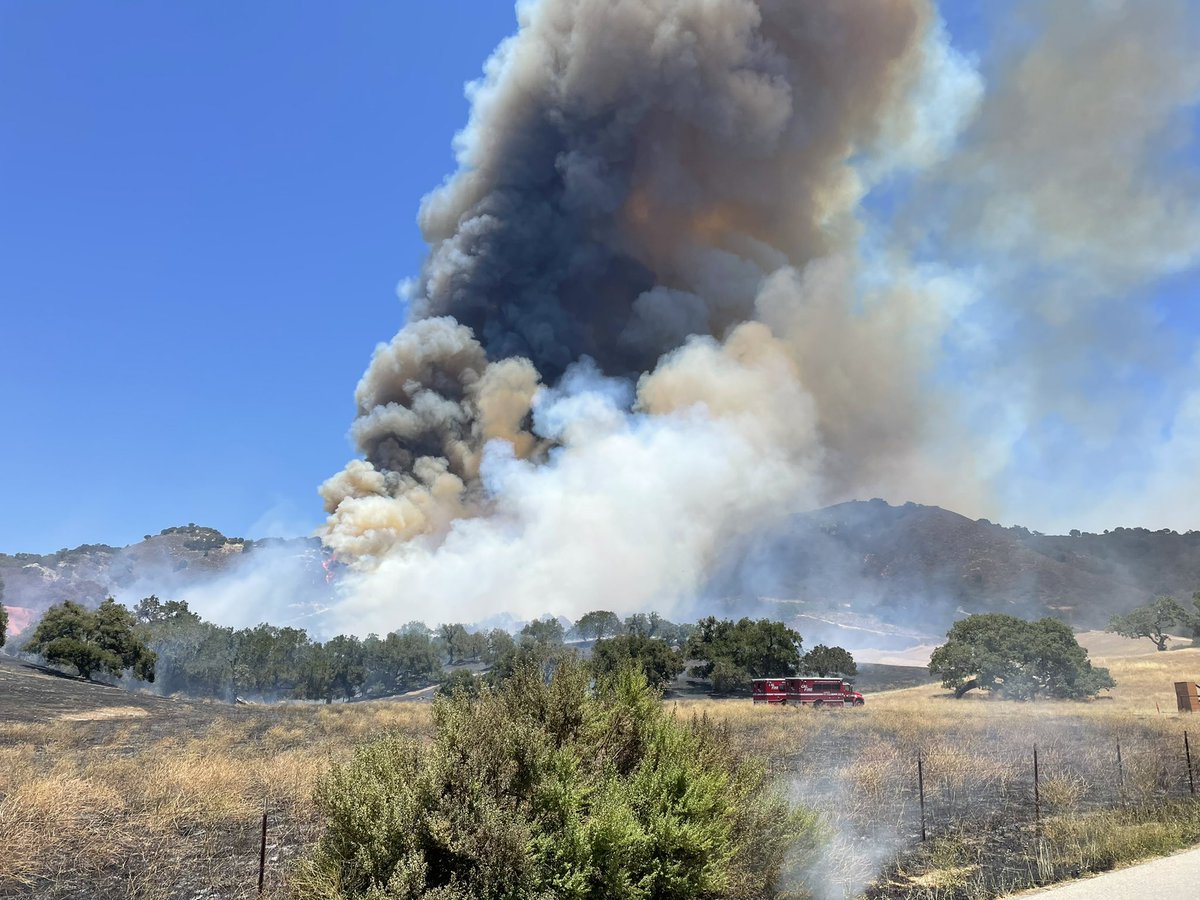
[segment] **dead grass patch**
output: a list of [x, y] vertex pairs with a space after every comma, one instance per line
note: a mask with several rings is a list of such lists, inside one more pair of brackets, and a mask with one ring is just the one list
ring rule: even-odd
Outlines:
[[141, 707], [129, 706], [105, 707], [73, 713], [69, 713], [59, 716], [59, 721], [70, 722], [79, 722], [102, 721], [117, 719], [140, 718], [151, 715], [147, 710]]
[[313, 789], [333, 761], [345, 758], [356, 744], [378, 734], [396, 731], [419, 735], [429, 731], [428, 704], [348, 704], [335, 707], [268, 707], [234, 716], [213, 705], [214, 719], [196, 729], [182, 727], [164, 737], [146, 740], [142, 728], [153, 715], [138, 707], [111, 707], [66, 714], [47, 722], [0, 723], [0, 895], [51, 898], [81, 897], [146, 898], [174, 896], [175, 885], [194, 884], [196, 896], [212, 890], [239, 896], [253, 880], [257, 864], [257, 833], [262, 810], [270, 812], [269, 855], [272, 880], [268, 896], [280, 896], [288, 861], [315, 837]]

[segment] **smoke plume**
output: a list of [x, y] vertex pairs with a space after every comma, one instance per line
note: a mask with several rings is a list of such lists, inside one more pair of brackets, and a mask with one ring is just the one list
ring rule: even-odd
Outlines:
[[[501, 44], [470, 91], [471, 119], [457, 139], [458, 171], [423, 202], [418, 219], [431, 252], [409, 290], [410, 320], [389, 343], [378, 347], [357, 389], [353, 439], [362, 455], [320, 488], [329, 517], [322, 538], [353, 569], [334, 617], [351, 630], [387, 629], [406, 616], [473, 620], [500, 609], [522, 615], [604, 608], [669, 610], [699, 590], [728, 542], [817, 504], [864, 494], [930, 500], [983, 514], [995, 503], [992, 479], [1007, 465], [1014, 406], [980, 430], [987, 413], [957, 376], [968, 370], [986, 387], [991, 374], [958, 366], [990, 318], [1012, 297], [923, 257], [922, 222], [935, 214], [956, 240], [1001, 256], [1037, 244], [1031, 260], [1076, 265], [1085, 249], [1102, 254], [1164, 228], [1172, 208], [1138, 182], [1146, 143], [1196, 91], [1195, 66], [1178, 75], [1167, 51], [1132, 89], [1161, 98], [1154, 110], [1116, 104], [1129, 138], [1112, 164], [1084, 155], [1079, 185], [1040, 172], [1046, 147], [1069, 169], [1102, 136], [1042, 109], [1051, 91], [1037, 79], [1065, 79], [1092, 91], [1068, 66], [1108, 66], [1105, 84], [1141, 62], [1142, 13], [1118, 2], [1126, 17], [1120, 48], [1096, 61], [1064, 10], [1080, 3], [1048, 4], [1045, 47], [1012, 50], [997, 66], [998, 89], [986, 95], [971, 64], [951, 48], [935, 9], [923, 0], [543, 0], [518, 4], [518, 33]], [[1093, 274], [1109, 288], [1128, 289], [1182, 260], [1195, 241], [1181, 233], [1178, 246], [1138, 246], [1125, 265]], [[873, 187], [916, 172], [921, 183], [884, 232], [862, 203]], [[1093, 222], [1105, 204], [1137, 212], [1140, 218], [1106, 230]], [[1036, 127], [1012, 154], [998, 150], [1015, 117]], [[1165, 1], [1152, 17], [1157, 29], [1176, 9]], [[992, 177], [1008, 196], [995, 199], [982, 189]], [[1013, 353], [1046, 371], [1023, 346]]]

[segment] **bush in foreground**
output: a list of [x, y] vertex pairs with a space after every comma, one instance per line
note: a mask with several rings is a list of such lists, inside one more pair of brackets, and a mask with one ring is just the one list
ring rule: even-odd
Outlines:
[[501, 685], [485, 689], [475, 702], [462, 692], [435, 702], [435, 735], [431, 745], [389, 738], [361, 748], [350, 763], [335, 767], [317, 791], [317, 803], [328, 823], [316, 849], [295, 878], [303, 896], [381, 900], [491, 900], [495, 898], [765, 898], [777, 895], [790, 852], [813, 848], [817, 831], [814, 815], [793, 809], [773, 788], [761, 764], [734, 751], [724, 730], [704, 720], [683, 721], [668, 713], [640, 673], [627, 669], [589, 691], [586, 669], [564, 661], [547, 683], [540, 668], [523, 667]]

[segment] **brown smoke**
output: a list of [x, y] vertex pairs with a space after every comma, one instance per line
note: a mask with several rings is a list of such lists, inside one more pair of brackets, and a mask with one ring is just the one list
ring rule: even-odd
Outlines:
[[[1135, 318], [1127, 291], [1197, 258], [1195, 194], [1154, 175], [1153, 150], [1200, 91], [1182, 0], [1020, 3], [1036, 39], [1001, 44], [986, 92], [971, 65], [952, 51], [929, 0], [544, 0], [519, 6], [520, 31], [500, 46], [471, 90], [471, 119], [457, 141], [459, 171], [423, 202], [419, 220], [431, 251], [412, 290], [412, 319], [374, 357], [358, 388], [353, 436], [363, 456], [321, 487], [329, 517], [323, 538], [360, 572], [340, 615], [359, 621], [400, 594], [434, 616], [478, 617], [494, 607], [528, 615], [558, 609], [666, 607], [702, 587], [709, 568], [730, 540], [818, 503], [866, 494], [936, 502], [990, 515], [1015, 442], [1038, 420], [1071, 362], [1107, 349]], [[860, 207], [864, 194], [901, 170], [916, 184], [884, 239]], [[1058, 390], [1057, 413], [1085, 407], [1086, 392]], [[1102, 301], [1114, 326], [1110, 335], [1080, 312]], [[962, 267], [921, 258], [932, 240]]]
[[[489, 62], [486, 79], [474, 87], [472, 118], [460, 141], [460, 171], [421, 208], [421, 226], [432, 248], [416, 289], [413, 321], [377, 353], [359, 385], [353, 435], [371, 470], [358, 461], [321, 489], [331, 516], [328, 540], [342, 552], [379, 552], [418, 533], [441, 534], [452, 520], [488, 506], [478, 480], [481, 452], [489, 439], [507, 440], [518, 457], [537, 457], [546, 446], [528, 430], [530, 412], [542, 378], [552, 381], [583, 356], [609, 374], [635, 378], [693, 335], [731, 336], [723, 350], [754, 382], [795, 383], [788, 391], [806, 397], [803, 322], [816, 317], [845, 331], [843, 338], [876, 340], [850, 310], [851, 293], [808, 299], [794, 279], [773, 282], [772, 315], [789, 334], [778, 344], [765, 326], [741, 327], [759, 316], [760, 292], [773, 274], [852, 247], [859, 187], [849, 156], [872, 142], [911, 81], [931, 12], [923, 0], [789, 3], [681, 0], [554, 0], [526, 8], [520, 31]], [[837, 367], [830, 404], [771, 413], [793, 421], [765, 429], [805, 452], [828, 418], [836, 444], [861, 437], [837, 419], [910, 414], [914, 404], [895, 395], [912, 387], [912, 374], [895, 368], [880, 380], [881, 396], [873, 399], [848, 361]], [[734, 376], [690, 393], [716, 416], [760, 405]], [[644, 409], [653, 413], [675, 407], [659, 399], [684, 364], [677, 358], [643, 385]], [[751, 360], [750, 343], [773, 347], [769, 373], [762, 370], [767, 350]], [[842, 401], [851, 382], [858, 411], [847, 412]]]

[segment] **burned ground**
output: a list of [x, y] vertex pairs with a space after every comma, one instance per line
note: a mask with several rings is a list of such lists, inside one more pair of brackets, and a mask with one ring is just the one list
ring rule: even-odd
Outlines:
[[126, 690], [123, 686], [90, 681], [16, 658], [0, 655], [0, 721], [7, 725], [42, 725], [55, 722], [86, 723], [92, 734], [101, 739], [129, 725], [136, 725], [134, 732], [137, 746], [146, 745], [157, 739], [207, 727], [217, 715], [250, 722], [257, 716], [250, 708], [202, 701], [167, 698]]

